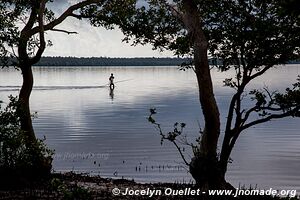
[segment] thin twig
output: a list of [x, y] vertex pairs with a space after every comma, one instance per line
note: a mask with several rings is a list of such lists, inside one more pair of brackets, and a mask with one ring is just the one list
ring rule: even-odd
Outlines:
[[54, 29], [50, 29], [50, 31], [61, 32], [68, 34], [78, 34], [78, 32], [74, 31], [69, 31], [65, 30], [59, 29], [52, 28]]

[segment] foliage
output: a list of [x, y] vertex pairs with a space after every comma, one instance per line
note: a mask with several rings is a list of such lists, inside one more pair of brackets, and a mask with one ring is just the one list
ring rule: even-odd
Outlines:
[[[251, 81], [276, 65], [287, 63], [300, 57], [300, 33], [299, 18], [284, 12], [282, 4], [278, 1], [254, 1], [250, 0], [238, 1], [208, 1], [198, 1], [197, 5], [202, 16], [203, 28], [209, 43], [209, 50], [210, 55], [223, 62], [215, 64], [221, 71], [226, 71], [233, 68], [236, 72], [235, 77], [229, 77], [224, 80], [225, 85], [237, 89], [239, 96], [243, 93], [246, 86]], [[287, 89], [286, 94], [282, 94], [278, 92], [274, 93], [274, 97], [273, 101], [268, 103], [275, 104], [281, 108], [285, 107], [291, 109], [299, 105], [298, 94], [299, 88], [295, 87], [292, 89]], [[169, 45], [169, 47], [174, 45], [174, 38], [182, 40], [182, 36], [177, 33], [186, 27], [181, 26], [175, 31], [170, 29], [170, 34], [173, 33], [173, 38], [168, 35], [164, 35], [166, 40], [167, 37], [171, 38], [168, 43], [163, 43], [163, 46]], [[156, 3], [164, 1], [149, 1], [150, 4], [166, 8], [165, 15], [169, 17], [170, 13], [175, 17], [171, 10], [177, 8], [179, 13], [180, 4], [167, 7], [163, 4]], [[263, 102], [268, 95], [264, 96], [259, 90], [255, 90], [249, 94], [254, 95], [258, 105]], [[143, 16], [148, 16], [151, 22], [154, 16], [152, 10], [145, 10]], [[141, 35], [130, 32], [128, 36], [133, 35], [137, 37], [143, 37], [136, 41], [148, 39], [146, 34]], [[159, 35], [155, 28], [151, 33], [155, 35]], [[141, 14], [139, 9], [136, 15], [138, 19]], [[188, 35], [184, 35], [190, 40], [193, 38]], [[286, 102], [289, 98], [293, 103]], [[139, 24], [139, 19], [134, 22]], [[154, 40], [159, 40], [159, 38], [154, 38]], [[177, 50], [182, 48], [177, 46]], [[192, 45], [190, 49], [192, 52]]]
[[[298, 16], [292, 13], [286, 12], [286, 7], [296, 4], [296, 1], [278, 1], [274, 0], [268, 1], [249, 0], [237, 1], [230, 1], [224, 0], [218, 1], [205, 0], [194, 2], [197, 7], [201, 17], [202, 26], [208, 41], [208, 53], [216, 61], [214, 64], [220, 71], [235, 70], [235, 76], [225, 78], [224, 84], [236, 90], [236, 94], [233, 96], [228, 114], [227, 127], [227, 131], [237, 130], [240, 132], [249, 126], [241, 127], [248, 119], [249, 115], [258, 111], [259, 121], [251, 122], [247, 125], [253, 125], [257, 122], [265, 122], [266, 118], [261, 118], [267, 114], [274, 116], [266, 119], [277, 118], [291, 116], [297, 116], [296, 113], [299, 109], [299, 100], [297, 100], [297, 88], [290, 89], [284, 93], [264, 90], [264, 95], [261, 94], [260, 89], [256, 89], [250, 92], [251, 99], [256, 101], [256, 105], [251, 108], [241, 108], [242, 101], [247, 99], [245, 93], [246, 86], [254, 79], [262, 75], [268, 70], [279, 64], [284, 64], [290, 61], [299, 59], [300, 55], [300, 29]], [[183, 1], [173, 1], [173, 3], [163, 0], [159, 1], [155, 0], [148, 0], [146, 6], [136, 7], [135, 11], [130, 12], [131, 17], [121, 19], [117, 18], [118, 12], [114, 12], [105, 18], [110, 17], [116, 20], [110, 22], [114, 23], [120, 27], [125, 35], [125, 41], [133, 41], [133, 45], [150, 43], [155, 48], [173, 50], [175, 55], [191, 57], [193, 54], [193, 45], [194, 35], [190, 35], [183, 22], [184, 18]], [[180, 69], [184, 70], [192, 68], [193, 70], [194, 61], [183, 63]], [[275, 95], [267, 102], [270, 106], [257, 108], [258, 104], [262, 103], [271, 94]], [[97, 24], [97, 18], [98, 16], [100, 20], [102, 16], [99, 12], [96, 18], [92, 18], [92, 24]], [[292, 99], [293, 103], [288, 103], [286, 99]], [[236, 127], [231, 127], [231, 124], [236, 124]], [[234, 116], [236, 123], [233, 123]], [[269, 111], [278, 111], [274, 113]], [[281, 115], [275, 115], [281, 112]], [[286, 109], [282, 109], [284, 105]], [[285, 112], [288, 110], [292, 112]]]
[[299, 8], [300, 6], [300, 2], [297, 0], [281, 0], [279, 1], [283, 9], [283, 12], [287, 12], [295, 16], [298, 16], [299, 18], [300, 12]]
[[[24, 62], [32, 64], [37, 64], [46, 47], [54, 45], [50, 40], [46, 40], [45, 35], [46, 32], [53, 31], [69, 34], [77, 34], [77, 30], [63, 30], [65, 29], [55, 28], [66, 19], [72, 17], [80, 20], [86, 18], [92, 18], [96, 12], [102, 13], [101, 18], [97, 17], [97, 25], [111, 28], [112, 18], [106, 17], [118, 10], [118, 16], [124, 19], [131, 9], [132, 11], [135, 0], [110, 1], [106, 0], [86, 0], [75, 3], [67, 2], [70, 6], [69, 8], [65, 10], [58, 16], [47, 6], [55, 1], [51, 0], [27, 1], [4, 0], [0, 2], [0, 59], [1, 57], [0, 63], [3, 65], [14, 65], [19, 67]], [[126, 9], [123, 8], [127, 5]]]
[[14, 23], [14, 14], [11, 12], [5, 9], [5, 5], [6, 4], [2, 3], [0, 5], [0, 25], [1, 23], [0, 30], [0, 60], [3, 66], [9, 65], [8, 64], [8, 58], [10, 57], [9, 53], [7, 49], [7, 46], [11, 45], [16, 42], [15, 37], [16, 39], [17, 29], [17, 28]]
[[[32, 123], [30, 109], [30, 97], [32, 90], [34, 81], [32, 70], [32, 66], [40, 60], [47, 46], [51, 46], [52, 42], [46, 40], [46, 32], [53, 31], [69, 34], [76, 34], [77, 32], [57, 28], [57, 26], [67, 19], [72, 17], [79, 20], [88, 16], [84, 16], [80, 14], [80, 10], [83, 10], [87, 7], [94, 7], [105, 12], [114, 8], [111, 4], [112, 1], [104, 0], [87, 0], [76, 2], [65, 2], [70, 5], [70, 6], [57, 17], [49, 8], [48, 4], [55, 1], [51, 0], [31, 0], [27, 1], [21, 0], [4, 0], [0, 2], [0, 20], [1, 24], [0, 33], [0, 38], [1, 42], [0, 49], [1, 64], [4, 66], [11, 65], [20, 68], [22, 72], [23, 84], [19, 94], [19, 103], [18, 108], [20, 112], [18, 112], [19, 116], [20, 126], [23, 131], [21, 135], [27, 135], [20, 139], [29, 149], [33, 148], [34, 151], [40, 148], [39, 143], [35, 141], [36, 139]], [[121, 1], [114, 1], [114, 3], [118, 3], [122, 6]], [[10, 63], [7, 61], [14, 61]]]
[[[0, 170], [1, 174], [9, 171], [10, 172], [19, 173], [28, 171], [26, 170], [31, 170], [40, 169], [40, 171], [47, 170], [43, 172], [49, 173], [51, 169], [51, 166], [53, 151], [47, 148], [43, 140], [38, 140], [30, 146], [26, 146], [24, 142], [25, 136], [22, 131], [20, 127], [20, 120], [17, 111], [18, 102], [16, 97], [10, 96], [10, 101], [5, 108], [1, 108], [1, 103], [0, 106]], [[39, 173], [36, 170], [35, 173]]]
[[[4, 62], [9, 60], [7, 58], [15, 58], [20, 57], [16, 51], [17, 48], [20, 44], [20, 39], [21, 35], [25, 36], [22, 32], [21, 28], [25, 28], [26, 22], [29, 18], [30, 11], [33, 7], [35, 9], [33, 13], [37, 13], [37, 9], [39, 6], [40, 2], [36, 1], [22, 1], [6, 0], [0, 2], [0, 16], [1, 26], [0, 30], [1, 50], [0, 59], [1, 57], [2, 64], [17, 66], [19, 65], [19, 61], [10, 59], [11, 62]], [[28, 36], [26, 43], [26, 51], [30, 58], [34, 58], [42, 42], [42, 39], [37, 37], [37, 35], [33, 34]], [[45, 8], [43, 13], [46, 23], [54, 19], [54, 14], [50, 9]], [[47, 41], [47, 45], [51, 46], [51, 42]], [[53, 0], [47, 0], [44, 2], [50, 2]], [[32, 23], [38, 23], [37, 19]], [[27, 28], [29, 26], [27, 23]]]
[[[159, 0], [148, 0], [147, 6], [136, 9], [134, 16], [120, 23], [122, 29], [126, 36], [126, 41], [133, 40], [133, 44], [141, 44], [150, 43], [156, 48], [173, 50], [175, 55], [184, 56], [193, 56], [194, 60], [189, 64], [183, 64], [183, 69], [192, 68], [196, 73], [199, 87], [200, 99], [205, 121], [204, 133], [198, 142], [199, 149], [205, 152], [211, 150], [216, 151], [214, 147], [218, 140], [220, 130], [224, 130], [224, 137], [220, 154], [215, 166], [225, 175], [232, 150], [240, 134], [246, 129], [271, 120], [287, 117], [299, 117], [300, 104], [299, 91], [299, 81], [289, 88], [282, 92], [276, 91], [271, 91], [266, 88], [253, 88], [249, 90], [248, 85], [255, 79], [277, 65], [285, 64], [292, 60], [300, 59], [300, 21], [297, 12], [287, 12], [287, 6], [297, 2], [291, 0], [290, 2], [273, 0], [264, 1], [258, 0], [244, 0], [240, 1], [230, 0], [173, 1]], [[217, 61], [214, 65], [220, 72], [231, 71], [235, 73], [224, 80], [224, 85], [230, 87], [235, 90], [230, 102], [224, 128], [220, 128], [218, 108], [212, 109], [216, 107], [213, 90], [209, 90], [202, 85], [209, 86], [208, 82], [213, 82], [210, 73], [201, 73], [209, 70], [206, 62], [207, 54]], [[198, 159], [200, 153], [196, 152], [193, 166], [197, 166], [204, 160]], [[160, 125], [151, 117], [156, 113], [151, 113], [149, 121], [154, 124], [160, 129]], [[246, 108], [244, 102], [250, 98], [254, 104]], [[200, 168], [194, 170], [197, 178], [201, 179]], [[162, 136], [168, 139], [170, 135]], [[207, 128], [211, 129], [206, 133]], [[144, 27], [149, 23], [149, 27]], [[208, 112], [213, 112], [211, 116]]]
[[209, 43], [209, 50], [212, 55], [223, 60], [223, 65], [219, 66], [222, 70], [226, 70], [232, 67], [238, 68], [241, 64], [246, 73], [251, 74], [252, 70], [260, 71], [263, 66], [272, 66], [280, 64], [284, 64], [289, 60], [293, 60], [299, 57], [299, 46], [300, 38], [299, 34], [300, 29], [297, 17], [282, 13], [282, 8], [277, 1], [243, 1], [239, 2], [233, 1], [220, 1], [211, 4], [214, 8], [213, 13], [210, 7], [203, 7], [205, 23], [204, 27], [206, 30]]

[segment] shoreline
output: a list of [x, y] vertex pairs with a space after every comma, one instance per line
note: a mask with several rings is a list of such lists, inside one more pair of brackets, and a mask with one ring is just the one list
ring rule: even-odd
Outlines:
[[0, 189], [0, 199], [12, 199], [16, 200], [21, 199], [38, 199], [42, 200], [51, 199], [88, 199], [92, 200], [97, 199], [101, 200], [104, 199], [122, 199], [126, 200], [145, 199], [187, 199], [185, 200], [204, 199], [210, 200], [219, 199], [242, 199], [240, 200], [257, 199], [272, 200], [276, 199], [280, 200], [284, 199], [295, 200], [300, 198], [297, 196], [292, 198], [266, 195], [257, 195], [253, 196], [249, 195], [244, 195], [236, 197], [237, 191], [250, 191], [255, 189], [244, 190], [243, 188], [232, 191], [233, 193], [229, 195], [208, 195], [208, 192], [203, 192], [193, 184], [165, 183], [138, 183], [132, 180], [123, 179], [105, 178], [98, 176], [90, 176], [86, 174], [78, 174], [71, 172], [65, 173], [52, 173], [47, 180], [37, 182], [28, 184], [26, 187], [20, 188], [13, 188], [4, 190]]

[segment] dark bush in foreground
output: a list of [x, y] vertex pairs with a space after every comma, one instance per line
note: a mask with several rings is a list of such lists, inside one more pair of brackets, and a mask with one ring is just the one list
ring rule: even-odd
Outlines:
[[19, 186], [30, 182], [37, 179], [48, 176], [51, 171], [52, 156], [53, 152], [47, 148], [42, 140], [37, 140], [33, 143], [29, 145], [25, 145], [25, 137], [21, 129], [20, 124], [19, 115], [16, 110], [17, 110], [18, 101], [15, 97], [9, 96], [10, 101], [3, 109], [2, 107], [4, 103], [0, 101], [0, 178], [1, 176], [0, 185], [0, 189], [15, 186]]

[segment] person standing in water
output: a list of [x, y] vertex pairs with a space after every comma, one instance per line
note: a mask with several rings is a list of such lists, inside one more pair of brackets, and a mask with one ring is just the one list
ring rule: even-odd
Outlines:
[[110, 89], [114, 89], [115, 86], [113, 80], [114, 82], [114, 77], [112, 72], [109, 78], [109, 85]]

